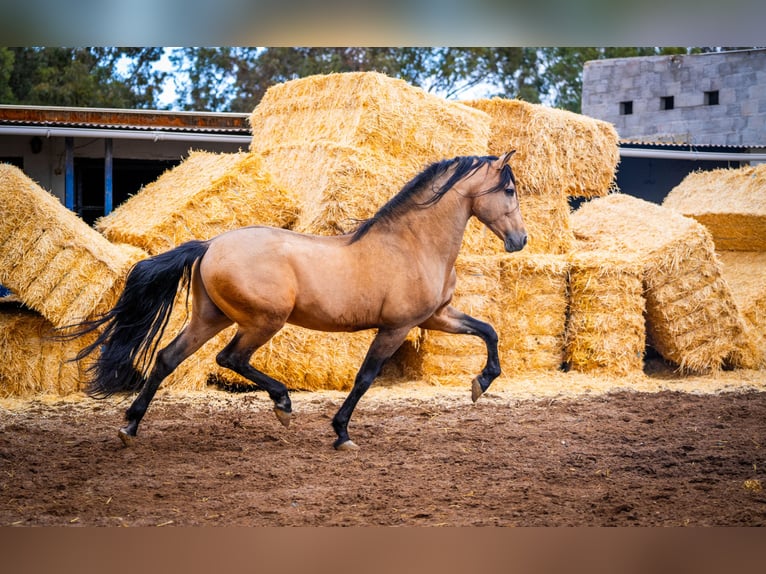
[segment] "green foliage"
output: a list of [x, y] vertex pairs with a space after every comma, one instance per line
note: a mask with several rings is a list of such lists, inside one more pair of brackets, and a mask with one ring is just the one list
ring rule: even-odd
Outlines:
[[[162, 50], [150, 48], [3, 48], [0, 52], [0, 102], [21, 104], [38, 105], [115, 107], [120, 108], [148, 108], [157, 105], [158, 89], [164, 75], [151, 69], [151, 64], [161, 58]], [[119, 73], [119, 63], [124, 58], [127, 64], [127, 74]]]

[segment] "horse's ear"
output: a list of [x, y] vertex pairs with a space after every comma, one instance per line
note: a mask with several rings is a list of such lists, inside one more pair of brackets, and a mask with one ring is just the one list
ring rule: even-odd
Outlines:
[[508, 164], [511, 158], [516, 152], [516, 150], [511, 150], [503, 155], [498, 161], [497, 166], [498, 164], [498, 168], [502, 168], [504, 165]]

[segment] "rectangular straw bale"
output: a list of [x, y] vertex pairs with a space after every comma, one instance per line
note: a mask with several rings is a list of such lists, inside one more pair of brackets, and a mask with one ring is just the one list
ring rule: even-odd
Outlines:
[[261, 156], [255, 153], [220, 154], [199, 151], [191, 152], [188, 158], [179, 165], [167, 171], [121, 205], [110, 214], [97, 221], [96, 228], [112, 241], [136, 245], [152, 254], [162, 253], [190, 239], [207, 239], [226, 231], [240, 227], [259, 224], [280, 227], [290, 227], [297, 217], [297, 196], [277, 184], [267, 171]]
[[[524, 254], [547, 254], [562, 255], [569, 252], [574, 244], [574, 236], [570, 222], [570, 208], [567, 200], [562, 194], [530, 194], [519, 191], [519, 197], [521, 213], [528, 236], [528, 242], [524, 249]], [[503, 242], [476, 218], [472, 218], [467, 226], [460, 252], [467, 255], [505, 254]]]
[[748, 166], [735, 169], [719, 169], [708, 171], [698, 171], [690, 174], [665, 197], [663, 206], [677, 211], [702, 223], [711, 232], [717, 250], [766, 251], [766, 163], [752, 167]]
[[645, 300], [643, 294], [643, 266], [637, 257], [605, 251], [580, 251], [569, 255], [569, 314], [567, 324], [566, 359], [570, 368], [576, 371], [620, 376], [642, 371], [646, 341], [645, 318]]
[[[469, 384], [473, 376], [479, 374], [485, 365], [487, 356], [486, 345], [476, 336], [444, 333], [440, 331], [422, 330], [419, 344], [420, 376], [428, 381], [439, 384]], [[500, 301], [500, 258], [492, 256], [478, 256], [462, 255], [456, 263], [457, 282], [452, 303], [453, 307], [478, 319], [490, 323], [497, 329], [502, 316], [503, 310]]]
[[36, 310], [57, 326], [70, 324], [104, 311], [111, 307], [130, 267], [147, 254], [134, 247], [114, 245], [61, 204], [58, 199], [40, 187], [17, 168], [6, 164], [0, 164], [0, 208], [3, 214], [0, 224], [0, 283], [12, 290], [26, 305]]
[[618, 134], [612, 124], [568, 111], [512, 99], [494, 98], [462, 102], [487, 113], [491, 118], [491, 133], [489, 141], [489, 152], [498, 156], [512, 148], [517, 150], [512, 166], [522, 189], [527, 193], [560, 193], [567, 197], [582, 197], [591, 198], [605, 195], [614, 188], [614, 178], [619, 159]]
[[721, 251], [718, 254], [722, 267], [722, 276], [729, 286], [738, 308], [748, 328], [748, 335], [750, 352], [744, 352], [741, 358], [742, 366], [746, 368], [766, 368], [766, 252]]
[[93, 340], [93, 336], [73, 341], [54, 340], [50, 336], [54, 327], [49, 321], [36, 312], [17, 304], [2, 302], [0, 306], [0, 351], [4, 359], [0, 362], [0, 397], [10, 397], [25, 398], [43, 394], [51, 394], [63, 396], [80, 391], [84, 372], [85, 364], [70, 361], [84, 345]]
[[595, 199], [581, 206], [573, 215], [573, 225], [576, 237], [599, 247], [637, 256], [643, 264], [648, 340], [665, 359], [675, 362], [683, 371], [700, 372], [718, 369], [734, 358], [743, 340], [745, 328], [727, 284], [723, 280], [710, 233], [699, 223], [672, 210], [623, 194], [613, 194], [607, 197]]
[[393, 157], [413, 170], [419, 170], [424, 164], [456, 156], [486, 154], [490, 120], [483, 112], [428, 93], [403, 81], [374, 71], [310, 76], [270, 87], [249, 118], [253, 134], [251, 149], [260, 153], [281, 145], [304, 145], [324, 142], [356, 148], [363, 148]]
[[508, 375], [523, 373], [559, 370], [564, 362], [564, 352], [567, 306], [567, 282], [568, 262], [564, 256], [528, 253], [523, 252], [501, 258], [501, 289], [499, 294], [502, 316], [496, 327], [500, 337], [499, 345], [503, 370]]
[[[522, 253], [506, 256], [481, 256], [461, 255], [456, 262], [457, 282], [453, 306], [479, 319], [490, 323], [498, 333], [501, 368], [505, 376], [524, 373], [558, 370], [562, 364], [567, 303], [566, 292], [566, 260], [560, 256]], [[422, 377], [436, 384], [448, 385], [469, 383], [472, 377], [480, 373], [486, 361], [487, 354], [485, 344], [475, 336], [453, 335], [435, 331], [424, 331], [419, 350]]]
[[362, 219], [369, 218], [387, 201], [397, 193], [405, 183], [418, 173], [400, 162], [392, 160], [389, 156], [361, 148], [357, 148], [325, 142], [308, 144], [277, 146], [263, 152], [264, 162], [276, 181], [288, 189], [294, 190], [299, 196], [299, 217], [293, 229], [300, 232], [324, 235], [333, 235], [347, 233], [354, 230]]

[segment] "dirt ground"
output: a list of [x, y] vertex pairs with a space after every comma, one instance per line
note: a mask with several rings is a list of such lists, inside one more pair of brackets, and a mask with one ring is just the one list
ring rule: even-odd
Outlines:
[[233, 394], [215, 390], [198, 393], [159, 392], [145, 419], [136, 445], [125, 449], [115, 434], [129, 399], [94, 400], [77, 397], [0, 401], [0, 525], [127, 526], [297, 525], [304, 526], [404, 525], [443, 526], [488, 525], [513, 526], [711, 526], [766, 525], [766, 375], [763, 371], [679, 379], [663, 372], [629, 381], [612, 381], [565, 375], [499, 382], [475, 405], [471, 403], [468, 383], [463, 387], [436, 387], [417, 382], [373, 388], [361, 402], [349, 427], [360, 451], [334, 452], [330, 420], [346, 394], [337, 392], [293, 393], [294, 421], [288, 430], [279, 424], [264, 393]]

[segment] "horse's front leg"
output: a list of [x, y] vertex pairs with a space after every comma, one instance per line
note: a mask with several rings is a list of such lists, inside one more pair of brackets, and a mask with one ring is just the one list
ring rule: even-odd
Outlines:
[[448, 305], [441, 308], [425, 322], [420, 325], [422, 328], [441, 331], [453, 334], [467, 334], [480, 337], [485, 343], [487, 350], [487, 361], [481, 373], [472, 380], [472, 399], [474, 403], [488, 389], [490, 385], [501, 373], [498, 351], [498, 337], [494, 328], [489, 324], [474, 318]]
[[348, 434], [348, 424], [352, 414], [358, 402], [368, 389], [381, 370], [385, 362], [392, 356], [405, 340], [410, 327], [396, 330], [380, 330], [373, 341], [369, 349], [361, 367], [357, 374], [351, 391], [333, 419], [332, 425], [338, 437], [334, 444], [336, 450], [349, 450], [358, 448], [356, 444], [351, 441]]

